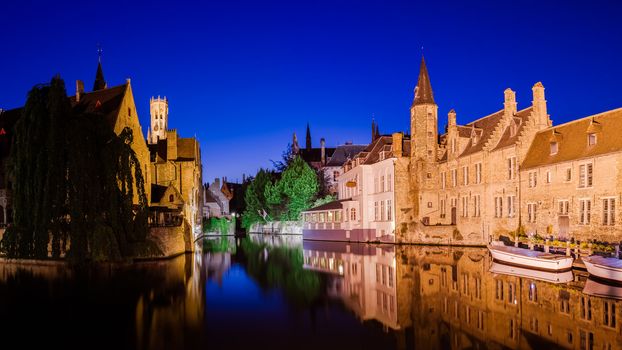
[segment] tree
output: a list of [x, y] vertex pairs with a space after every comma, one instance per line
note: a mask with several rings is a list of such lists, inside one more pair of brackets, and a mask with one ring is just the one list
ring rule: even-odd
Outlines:
[[266, 185], [272, 181], [273, 174], [266, 170], [260, 169], [254, 178], [249, 184], [245, 191], [244, 197], [246, 206], [246, 208], [242, 216], [242, 226], [249, 229], [251, 225], [257, 222], [267, 222], [270, 218], [267, 214], [268, 207], [266, 202], [265, 193]]
[[282, 155], [282, 159], [279, 161], [275, 161], [271, 160], [273, 166], [278, 173], [283, 172], [292, 162], [295, 159], [296, 155], [293, 150], [292, 144], [288, 144], [286, 149], [283, 151]]
[[[88, 113], [72, 109], [62, 79], [54, 77], [49, 85], [35, 86], [30, 92], [22, 115], [15, 125], [8, 170], [13, 184], [13, 199], [14, 223], [7, 229], [0, 246], [9, 257], [43, 259], [48, 257], [48, 246], [51, 242], [52, 257], [60, 257], [61, 251], [66, 250], [68, 258], [77, 262], [96, 259], [108, 260], [133, 255], [139, 245], [146, 242], [147, 232], [147, 203], [140, 163], [131, 146], [133, 142], [132, 129], [126, 128], [118, 135], [114, 134], [102, 113]], [[134, 196], [138, 197], [138, 203], [134, 205]]]
[[316, 173], [301, 157], [297, 156], [283, 173], [278, 185], [284, 196], [286, 201], [286, 211], [280, 215], [280, 220], [298, 220], [302, 211], [309, 208], [319, 188]]

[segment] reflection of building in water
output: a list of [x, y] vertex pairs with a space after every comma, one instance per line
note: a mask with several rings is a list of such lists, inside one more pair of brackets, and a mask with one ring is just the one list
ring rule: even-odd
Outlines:
[[338, 298], [362, 320], [376, 320], [380, 322], [386, 327], [396, 330], [406, 327], [398, 317], [398, 303], [395, 252], [395, 246], [378, 246], [354, 244], [341, 244], [337, 245], [333, 243], [304, 241], [304, 268], [321, 272], [327, 273], [331, 276], [328, 283], [328, 294], [333, 297]]
[[271, 247], [282, 247], [291, 248], [300, 247], [302, 244], [302, 235], [272, 234], [249, 234], [248, 236], [252, 242], [259, 244], [265, 244]]
[[[576, 349], [616, 349], [622, 346], [619, 321], [620, 301], [587, 295], [582, 292], [585, 281], [578, 281], [565, 284], [554, 284], [537, 280], [535, 272], [534, 278], [488, 273], [491, 262], [487, 251], [482, 249], [459, 249], [420, 247], [416, 248], [406, 247], [399, 250], [397, 262], [407, 262], [403, 269], [412, 271], [412, 275], [416, 277], [412, 304], [416, 348], [434, 349], [439, 348], [462, 349], [484, 347], [522, 349], [535, 349], [557, 347]], [[399, 279], [396, 287], [401, 288]]]

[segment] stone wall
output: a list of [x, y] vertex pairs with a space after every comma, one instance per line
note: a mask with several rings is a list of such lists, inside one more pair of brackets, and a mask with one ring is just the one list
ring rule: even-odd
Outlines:
[[192, 252], [194, 244], [192, 241], [192, 233], [188, 224], [184, 223], [184, 225], [168, 227], [150, 227], [149, 238], [156, 242], [157, 246], [162, 252], [165, 257], [170, 257], [188, 252]]

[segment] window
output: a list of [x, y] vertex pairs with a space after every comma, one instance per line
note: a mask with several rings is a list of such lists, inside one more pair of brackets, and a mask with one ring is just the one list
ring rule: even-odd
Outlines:
[[537, 287], [535, 283], [536, 282], [530, 282], [529, 285], [529, 292], [528, 297], [529, 301], [536, 302], [537, 302], [538, 298], [537, 297]]
[[380, 178], [380, 192], [384, 192], [385, 190], [385, 177], [383, 174]]
[[356, 208], [351, 208], [350, 211], [350, 219], [351, 221], [355, 221], [357, 220], [356, 217]]
[[512, 195], [507, 197], [508, 213], [508, 217], [510, 217], [510, 218], [515, 216], [515, 195]]
[[392, 191], [392, 175], [390, 172], [387, 176], [387, 191]]
[[494, 198], [495, 204], [495, 217], [497, 218], [501, 218], [503, 215], [503, 197], [496, 197]]
[[580, 224], [585, 225], [586, 225], [590, 224], [591, 214], [591, 200], [587, 199], [583, 199], [579, 200], [579, 206], [580, 210], [579, 217]]
[[546, 173], [546, 181], [547, 183], [551, 183], [552, 181], [552, 174], [550, 170], [549, 169]]
[[537, 172], [533, 171], [534, 172], [529, 172], [529, 188], [532, 188], [537, 186]]
[[446, 287], [447, 285], [447, 271], [445, 267], [442, 267], [441, 270], [441, 279], [440, 284], [441, 282], [441, 287]]
[[560, 312], [564, 314], [570, 314], [570, 309], [569, 300], [565, 298], [562, 298], [560, 301]]
[[463, 273], [462, 276], [462, 294], [465, 295], [469, 296], [469, 288], [468, 277], [468, 273]]
[[507, 179], [515, 179], [517, 171], [517, 164], [516, 157], [511, 157], [507, 159]]
[[558, 153], [558, 143], [556, 142], [551, 142], [550, 145], [550, 155], [554, 155]]
[[610, 327], [615, 328], [616, 326], [616, 307], [615, 302], [611, 301], [608, 301], [604, 300], [603, 303], [603, 324]]
[[592, 133], [588, 134], [588, 145], [591, 146], [595, 145], [597, 142], [597, 137], [595, 133]]
[[594, 337], [592, 332], [589, 332], [584, 330], [580, 330], [580, 349], [583, 350], [593, 350]]
[[375, 176], [374, 179], [374, 192], [378, 193], [379, 191], [379, 180], [377, 176]]
[[172, 195], [169, 195], [169, 202], [174, 202], [174, 195], [170, 194]]
[[468, 217], [468, 197], [464, 196], [463, 198], [462, 196], [462, 217]]
[[586, 163], [588, 164], [584, 164], [580, 165], [579, 170], [579, 187], [582, 188], [586, 187], [590, 187], [592, 186], [593, 178], [593, 164], [591, 163]]
[[451, 175], [452, 187], [456, 187], [457, 185], [457, 171], [456, 169], [452, 169], [451, 171]]
[[446, 188], [446, 174], [447, 173], [443, 172], [441, 174], [441, 188], [444, 189]]
[[571, 168], [567, 168], [566, 170], [566, 174], [565, 181], [570, 182], [572, 179], [572, 170]]
[[473, 216], [476, 217], [480, 217], [480, 216], [481, 210], [480, 212], [481, 204], [481, 199], [480, 195], [474, 195], [474, 211]]
[[584, 296], [582, 296], [580, 301], [581, 307], [580, 312], [580, 316], [582, 319], [590, 321], [592, 318], [591, 301], [588, 297]]
[[339, 171], [334, 171], [333, 174], [333, 181], [335, 181], [336, 183], [338, 176], [339, 178], [340, 173], [339, 175]]
[[374, 219], [375, 221], [379, 221], [379, 211], [378, 202], [376, 202], [378, 201], [374, 202]]
[[510, 282], [508, 284], [508, 301], [509, 303], [514, 305], [517, 304], [516, 287], [514, 283]]
[[475, 182], [476, 184], [480, 184], [482, 181], [482, 165], [481, 163], [477, 163], [476, 165], [475, 163]]
[[391, 200], [387, 200], [387, 220], [390, 221], [392, 220], [392, 202]]
[[475, 286], [475, 296], [477, 299], [481, 299], [482, 297], [481, 291], [482, 287], [482, 282], [481, 277], [476, 277], [474, 278]]
[[535, 223], [537, 219], [537, 204], [535, 203], [529, 203], [527, 204], [528, 214], [528, 222]]
[[603, 199], [603, 217], [602, 224], [605, 225], [611, 226], [615, 225], [615, 198], [607, 198]]
[[336, 210], [334, 216], [335, 218], [335, 222], [341, 222], [341, 211], [339, 210], [337, 212]]
[[484, 331], [484, 319], [485, 313], [482, 311], [478, 311], [478, 317], [477, 328], [481, 330], [482, 331]]
[[385, 205], [385, 201], [383, 200], [384, 201], [380, 201], [380, 211], [381, 219], [383, 222], [386, 218]]
[[514, 339], [515, 334], [514, 325], [514, 321], [515, 320], [511, 319], [509, 321], [509, 337], [512, 339]]
[[440, 201], [440, 218], [445, 218], [446, 216], [446, 200], [442, 199]]
[[465, 166], [463, 168], [463, 183], [464, 185], [468, 185], [469, 183], [468, 168], [469, 167]]
[[496, 280], [496, 286], [495, 295], [495, 299], [502, 301], [504, 300], [504, 287], [503, 280]]
[[569, 209], [569, 201], [567, 200], [559, 200], [558, 205], [558, 214], [561, 215], [568, 215]]

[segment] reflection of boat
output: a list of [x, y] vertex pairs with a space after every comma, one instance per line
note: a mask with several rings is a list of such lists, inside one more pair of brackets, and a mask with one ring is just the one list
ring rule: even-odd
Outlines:
[[622, 260], [615, 258], [608, 258], [595, 255], [591, 255], [593, 256], [585, 257], [582, 259], [590, 275], [600, 278], [617, 282], [622, 282]]
[[556, 272], [537, 270], [522, 267], [506, 265], [504, 264], [493, 262], [492, 266], [490, 270], [491, 273], [508, 275], [520, 277], [524, 277], [536, 280], [539, 280], [552, 283], [566, 283], [573, 280], [573, 275], [572, 271]]
[[616, 285], [608, 284], [594, 280], [591, 278], [587, 278], [583, 292], [583, 293], [589, 295], [610, 298], [622, 300], [622, 286]]
[[488, 246], [494, 260], [507, 264], [521, 266], [539, 270], [558, 271], [570, 270], [572, 268], [573, 258], [565, 256], [558, 255], [521, 248], [516, 247], [504, 246], [502, 242], [494, 242]]

